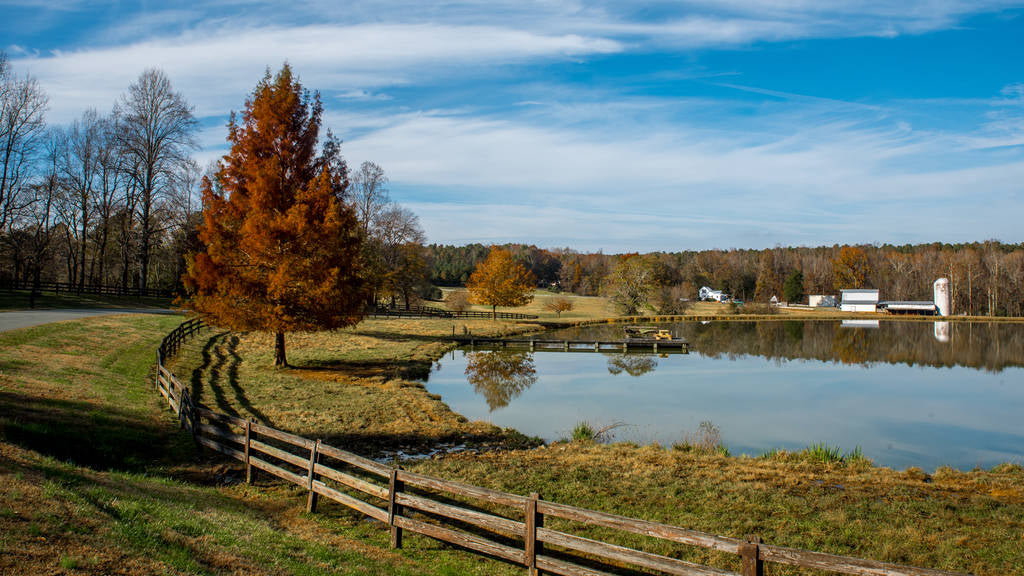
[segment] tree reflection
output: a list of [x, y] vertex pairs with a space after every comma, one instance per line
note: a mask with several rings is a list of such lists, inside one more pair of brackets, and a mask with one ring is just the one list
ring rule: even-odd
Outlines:
[[650, 355], [643, 355], [625, 354], [609, 358], [608, 363], [608, 371], [613, 375], [618, 375], [624, 372], [635, 377], [645, 374], [654, 370], [658, 364], [654, 357]]
[[532, 353], [526, 352], [512, 352], [502, 351], [468, 352], [465, 372], [468, 382], [473, 385], [476, 393], [483, 395], [491, 411], [507, 406], [511, 400], [517, 397], [537, 381], [536, 369]]

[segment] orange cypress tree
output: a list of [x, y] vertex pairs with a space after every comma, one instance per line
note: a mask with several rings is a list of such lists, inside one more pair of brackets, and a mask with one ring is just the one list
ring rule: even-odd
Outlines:
[[245, 104], [240, 124], [232, 113], [229, 129], [230, 152], [220, 161], [214, 183], [205, 178], [202, 185], [204, 212], [198, 235], [205, 248], [191, 257], [184, 279], [192, 308], [218, 325], [237, 330], [261, 330], [275, 333], [275, 365], [286, 367], [285, 332], [335, 329], [357, 323], [365, 294], [359, 272], [360, 237], [354, 210], [343, 201], [348, 181], [338, 142], [329, 134], [318, 155], [318, 146], [322, 107], [318, 96], [303, 89], [287, 64], [272, 78], [269, 70]]

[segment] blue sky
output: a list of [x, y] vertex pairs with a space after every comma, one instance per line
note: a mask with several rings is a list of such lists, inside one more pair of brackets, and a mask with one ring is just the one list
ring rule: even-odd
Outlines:
[[808, 0], [685, 0], [678, 2], [479, 1], [342, 3], [295, 0], [282, 9], [277, 2], [212, 1], [167, 8], [163, 2], [22, 1], [0, 2], [0, 44], [18, 69], [36, 75], [50, 96], [50, 122], [69, 122], [90, 106], [105, 112], [145, 67], [162, 67], [202, 118], [200, 161], [206, 163], [223, 153], [227, 113], [238, 110], [265, 70], [289, 61], [307, 87], [321, 91], [326, 110], [325, 123], [345, 140], [343, 150], [351, 166], [373, 159], [389, 172], [392, 196], [417, 212], [431, 242], [516, 242], [608, 252], [856, 243], [954, 242], [985, 239], [1024, 242], [1024, 2], [935, 0], [833, 2]]

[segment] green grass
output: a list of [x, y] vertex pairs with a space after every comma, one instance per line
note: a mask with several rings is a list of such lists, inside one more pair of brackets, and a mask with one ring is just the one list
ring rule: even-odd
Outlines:
[[[84, 294], [80, 295], [63, 293], [59, 294], [48, 292], [36, 296], [34, 309], [98, 308], [158, 308], [165, 309], [172, 307], [172, 299], [165, 297], [107, 296]], [[26, 310], [32, 308], [28, 290], [0, 290], [0, 310]]]
[[571, 440], [574, 442], [593, 442], [595, 439], [595, 431], [592, 425], [586, 421], [581, 421], [575, 425], [571, 433]]
[[153, 389], [151, 373], [154, 351], [163, 335], [182, 319], [164, 316], [118, 316], [92, 318], [0, 333], [0, 509], [0, 573], [179, 574], [498, 574], [519, 574], [521, 570], [454, 549], [425, 538], [410, 536], [403, 551], [388, 550], [388, 530], [340, 506], [325, 502], [317, 515], [304, 514], [305, 492], [279, 483], [237, 484], [238, 470], [226, 468], [222, 459], [201, 456]]

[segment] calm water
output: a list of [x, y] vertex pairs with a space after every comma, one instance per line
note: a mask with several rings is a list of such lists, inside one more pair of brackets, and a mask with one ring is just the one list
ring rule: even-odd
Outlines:
[[[583, 419], [599, 426], [621, 421], [629, 425], [615, 430], [615, 439], [670, 444], [695, 433], [701, 421], [713, 421], [733, 454], [760, 454], [772, 448], [800, 449], [819, 441], [848, 450], [858, 446], [878, 464], [898, 468], [917, 466], [930, 470], [944, 464], [963, 469], [1024, 460], [1024, 325], [905, 322], [860, 323], [771, 321], [757, 322], [686, 323], [670, 325], [675, 335], [687, 338], [696, 350], [687, 355], [459, 350], [441, 360], [426, 385], [430, 391], [439, 394], [456, 412], [551, 440], [567, 437], [575, 424]], [[621, 338], [621, 325], [604, 325], [556, 332], [552, 338]]]

